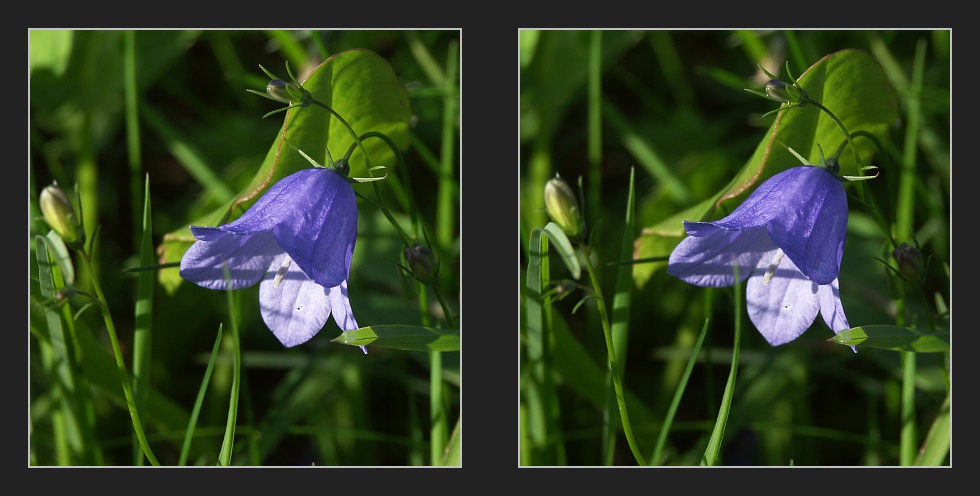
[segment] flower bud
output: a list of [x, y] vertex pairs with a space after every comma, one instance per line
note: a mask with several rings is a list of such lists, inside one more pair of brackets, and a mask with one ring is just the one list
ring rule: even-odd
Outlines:
[[768, 96], [774, 100], [803, 107], [806, 103], [806, 97], [805, 92], [793, 85], [789, 85], [781, 80], [773, 79], [768, 82], [765, 87], [765, 91]]
[[925, 271], [923, 255], [919, 249], [911, 246], [903, 242], [899, 247], [892, 251], [892, 258], [897, 262], [899, 271], [903, 278], [911, 284], [916, 285], [922, 282], [925, 278]]
[[430, 249], [414, 241], [411, 246], [405, 249], [403, 253], [406, 260], [413, 274], [418, 280], [424, 284], [429, 285], [436, 281], [438, 273], [438, 264], [433, 253]]
[[272, 98], [278, 101], [292, 105], [301, 106], [309, 106], [309, 101], [312, 97], [309, 92], [300, 86], [277, 79], [272, 79], [267, 85], [266, 92]]
[[79, 225], [71, 202], [63, 190], [55, 182], [43, 189], [39, 199], [41, 212], [45, 221], [53, 230], [59, 234], [66, 243], [71, 244], [77, 241], [84, 241], [84, 234]]
[[569, 236], [574, 238], [585, 234], [585, 224], [581, 216], [575, 194], [564, 180], [558, 174], [547, 182], [544, 191], [544, 199], [547, 211], [552, 220]]

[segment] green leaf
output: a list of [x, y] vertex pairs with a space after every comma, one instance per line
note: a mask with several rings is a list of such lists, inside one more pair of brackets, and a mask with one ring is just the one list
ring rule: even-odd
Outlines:
[[[813, 164], [819, 163], [821, 147], [825, 157], [831, 156], [845, 139], [845, 135], [831, 117], [814, 105], [780, 111], [751, 157], [727, 185], [711, 197], [689, 208], [685, 217], [674, 216], [644, 229], [636, 241], [638, 257], [661, 256], [664, 248], [675, 246], [685, 234], [682, 221], [707, 221], [724, 202], [731, 200], [731, 210], [753, 190], [753, 186], [786, 169], [800, 165], [800, 161], [790, 152], [790, 147]], [[878, 62], [867, 52], [856, 49], [846, 49], [827, 55], [800, 75], [799, 82], [811, 98], [834, 112], [851, 134], [861, 130], [871, 134], [887, 147], [889, 142], [888, 130], [898, 119], [898, 95]], [[855, 140], [862, 166], [870, 165], [877, 148], [871, 140], [858, 136]], [[634, 269], [634, 280], [642, 287], [664, 263], [652, 264], [637, 264]], [[851, 149], [840, 155], [841, 175], [860, 175]]]
[[554, 222], [550, 222], [545, 226], [544, 230], [548, 235], [561, 258], [570, 272], [574, 279], [578, 280], [581, 275], [581, 266], [573, 246], [564, 231]]
[[[388, 62], [373, 52], [365, 49], [350, 49], [334, 55], [317, 67], [301, 84], [317, 100], [333, 109], [360, 135], [370, 131], [386, 134], [399, 149], [407, 149], [411, 139], [409, 124], [412, 113], [406, 88], [398, 80]], [[344, 156], [355, 139], [338, 119], [326, 109], [313, 105], [287, 110], [280, 133], [275, 137], [262, 165], [248, 186], [238, 196], [221, 207], [189, 223], [193, 225], [212, 226], [232, 220], [233, 212], [243, 213], [268, 187], [294, 172], [310, 167], [309, 163], [293, 146], [303, 151], [322, 165], [328, 164], [327, 149], [334, 161]], [[193, 242], [189, 227], [185, 226], [165, 235], [158, 251], [162, 263], [177, 263]], [[386, 166], [389, 174], [397, 162], [395, 154], [382, 139], [361, 140], [368, 152], [371, 166]], [[357, 148], [350, 158], [350, 177], [370, 177], [363, 152]], [[175, 270], [160, 271], [160, 282], [168, 292], [174, 292], [182, 281]]]
[[886, 325], [870, 325], [843, 330], [828, 341], [848, 346], [855, 345], [897, 351], [908, 351], [921, 353], [942, 352], [949, 351], [949, 331], [928, 331], [905, 327]]
[[412, 351], [459, 351], [460, 337], [458, 330], [437, 329], [418, 326], [402, 325], [378, 325], [345, 331], [331, 341], [348, 345], [359, 346], [363, 345]]

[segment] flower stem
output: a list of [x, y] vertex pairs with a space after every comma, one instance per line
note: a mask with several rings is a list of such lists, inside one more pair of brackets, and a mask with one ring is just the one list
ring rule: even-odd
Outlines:
[[368, 152], [364, 147], [359, 136], [357, 134], [345, 119], [338, 113], [330, 107], [323, 103], [315, 99], [311, 99], [312, 102], [325, 109], [337, 118], [341, 122], [351, 135], [358, 147], [360, 147], [365, 157], [365, 163], [368, 170], [370, 171], [372, 167]]
[[590, 250], [585, 245], [579, 245], [594, 289], [606, 344], [607, 348], [609, 365], [612, 375], [616, 398], [623, 426], [624, 433], [631, 450], [639, 465], [645, 467], [646, 463], [636, 444], [629, 420], [618, 366], [608, 316], [606, 311], [605, 304], [599, 281], [598, 276], [590, 257]]
[[92, 275], [92, 282], [111, 342], [126, 401], [137, 437], [147, 459], [155, 466], [159, 466], [160, 464], [153, 453], [146, 438], [138, 413], [128, 374], [111, 315], [97, 276], [94, 270], [90, 256], [85, 250], [78, 250], [88, 270]]
[[850, 145], [856, 161], [856, 163], [860, 171], [860, 158], [858, 154], [857, 149], [854, 143], [851, 135], [843, 124], [836, 115], [820, 103], [814, 100], [807, 98], [807, 102], [824, 111], [837, 124], [844, 134], [847, 141]]
[[451, 311], [441, 292], [437, 286], [433, 284], [431, 287], [439, 302], [445, 316], [446, 321], [448, 326], [452, 327], [453, 323], [455, 322], [455, 318], [451, 312]]

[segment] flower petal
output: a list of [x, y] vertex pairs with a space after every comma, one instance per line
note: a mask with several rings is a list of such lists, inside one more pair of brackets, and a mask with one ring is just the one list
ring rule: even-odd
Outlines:
[[773, 179], [783, 176], [778, 187], [782, 196], [779, 208], [775, 208], [776, 215], [769, 224], [769, 234], [772, 239], [800, 269], [803, 274], [820, 285], [828, 284], [838, 277], [846, 234], [848, 213], [846, 194], [842, 184], [832, 173], [822, 167], [804, 166], [793, 168], [776, 175]]
[[[269, 228], [271, 222], [277, 242], [300, 268], [316, 282], [326, 288], [335, 286], [347, 279], [354, 247], [357, 229], [357, 211], [356, 200], [352, 186], [334, 170], [316, 168], [302, 170], [289, 176], [278, 183], [237, 221], [227, 226], [227, 229], [250, 229]], [[288, 182], [284, 188], [277, 188], [284, 182]]]
[[[347, 281], [345, 280], [339, 285], [328, 289], [329, 296], [334, 320], [340, 329], [345, 330], [351, 330], [358, 329], [359, 326], [354, 317], [350, 304], [348, 296]], [[359, 345], [364, 354], [368, 353], [365, 345]]]
[[719, 287], [734, 285], [733, 265], [738, 264], [740, 281], [744, 281], [750, 275], [763, 253], [776, 249], [765, 229], [735, 230], [730, 231], [706, 222], [685, 222], [685, 228], [689, 235], [678, 244], [669, 257], [667, 272], [672, 275], [691, 284], [700, 286]]
[[[278, 264], [270, 269], [260, 285], [259, 296], [261, 314], [265, 323], [284, 346], [291, 347], [304, 343], [317, 334], [327, 321], [331, 310], [331, 300], [326, 289], [310, 279], [306, 275], [295, 263], [290, 263], [283, 277], [277, 282]], [[279, 261], [286, 260], [285, 254]]]
[[768, 267], [778, 250], [774, 250], [761, 258], [757, 268], [760, 272], [749, 279], [746, 288], [746, 297], [750, 319], [766, 340], [773, 346], [784, 344], [795, 339], [804, 333], [814, 321], [821, 303], [818, 297], [818, 285], [804, 276], [788, 257], [783, 257], [771, 279], [766, 283], [763, 273]]
[[192, 232], [198, 240], [187, 251], [181, 259], [180, 268], [180, 276], [185, 279], [208, 289], [222, 290], [226, 289], [224, 266], [227, 263], [231, 280], [231, 289], [240, 289], [254, 285], [262, 278], [276, 257], [285, 254], [277, 244], [271, 232], [250, 235], [229, 233], [217, 228], [192, 226]]
[[330, 304], [334, 319], [340, 329], [345, 330], [351, 330], [358, 329], [359, 326], [355, 319], [349, 302], [347, 281], [346, 280], [337, 286], [328, 289], [328, 293], [330, 300]]
[[[827, 326], [831, 328], [836, 335], [843, 330], [851, 328], [844, 313], [840, 298], [838, 281], [836, 278], [831, 284], [823, 285], [819, 288], [818, 295], [820, 302], [820, 312]], [[852, 351], [857, 352], [856, 346], [851, 346]]]
[[844, 313], [840, 298], [838, 279], [834, 279], [830, 284], [820, 286], [818, 294], [819, 298], [821, 315], [827, 325], [835, 334], [851, 327]]

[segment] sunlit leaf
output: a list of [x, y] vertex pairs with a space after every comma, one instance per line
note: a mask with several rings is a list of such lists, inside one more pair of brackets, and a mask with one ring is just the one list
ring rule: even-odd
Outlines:
[[949, 333], [945, 331], [927, 331], [905, 327], [886, 325], [869, 325], [843, 330], [828, 341], [848, 346], [855, 345], [859, 348], [870, 347], [898, 351], [908, 351], [924, 353], [949, 351]]
[[[361, 49], [351, 49], [337, 54], [325, 61], [300, 83], [317, 100], [330, 107], [346, 121], [359, 136], [370, 131], [383, 133], [402, 150], [410, 143], [409, 121], [412, 113], [407, 91], [397, 78], [388, 62], [372, 51]], [[294, 108], [285, 113], [283, 126], [277, 136], [271, 138], [271, 146], [262, 165], [250, 183], [237, 198], [188, 224], [211, 226], [226, 222], [241, 214], [271, 185], [288, 175], [310, 166], [309, 162], [293, 146], [303, 151], [322, 165], [330, 164], [327, 153], [334, 160], [343, 157], [355, 139], [346, 128], [330, 111], [314, 105]], [[193, 242], [188, 226], [167, 233], [158, 249], [161, 264], [178, 262]], [[361, 140], [369, 154], [370, 165], [386, 166], [389, 173], [397, 165], [395, 155], [386, 142], [377, 138]], [[370, 177], [363, 153], [357, 148], [349, 160], [351, 177]], [[171, 293], [182, 282], [176, 270], [162, 270], [159, 281]], [[286, 78], [285, 69], [274, 72]]]
[[[775, 174], [800, 165], [800, 161], [790, 152], [790, 147], [813, 164], [819, 163], [822, 149], [825, 157], [831, 156], [845, 139], [845, 135], [831, 117], [814, 105], [786, 110], [779, 113], [754, 152], [737, 175], [723, 188], [711, 197], [688, 209], [689, 217], [675, 216], [642, 230], [636, 244], [638, 258], [667, 255], [663, 251], [676, 245], [684, 235], [683, 221], [708, 220], [724, 201], [731, 200], [729, 211], [736, 206], [759, 184]], [[867, 52], [855, 49], [845, 49], [826, 56], [802, 73], [798, 81], [811, 98], [834, 112], [851, 134], [861, 130], [875, 136], [885, 147], [889, 141], [887, 132], [898, 120], [898, 96], [879, 63]], [[855, 140], [862, 166], [870, 165], [878, 150], [872, 140], [859, 136]], [[637, 264], [634, 269], [634, 279], [638, 285], [643, 286], [657, 269], [663, 268], [664, 263], [651, 264]], [[852, 151], [848, 149], [840, 157], [840, 175], [860, 175]], [[773, 103], [760, 98], [760, 110]]]
[[458, 330], [437, 329], [418, 326], [402, 325], [378, 325], [345, 331], [331, 341], [348, 345], [359, 346], [363, 345], [412, 351], [459, 351], [460, 335]]

